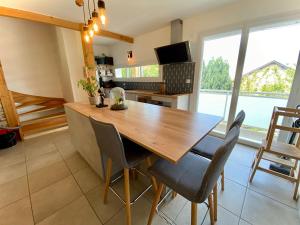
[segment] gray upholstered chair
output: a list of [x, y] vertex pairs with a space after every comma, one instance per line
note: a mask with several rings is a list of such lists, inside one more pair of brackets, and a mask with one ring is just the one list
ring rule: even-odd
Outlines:
[[[191, 151], [194, 153], [202, 156], [211, 160], [218, 149], [224, 142], [224, 140], [220, 138], [210, 135], [205, 136], [196, 146], [195, 145]], [[229, 130], [230, 130], [237, 125], [237, 126], [241, 127], [242, 124], [245, 118], [245, 113], [243, 110], [239, 112], [234, 121], [229, 128]], [[222, 171], [221, 176], [221, 187], [223, 191], [224, 189], [224, 171]]]
[[[144, 193], [151, 188], [151, 185], [144, 190], [135, 200], [131, 201], [130, 198], [130, 191], [129, 174], [130, 170], [135, 168], [138, 165], [145, 159], [149, 167], [151, 163], [150, 159], [151, 153], [140, 146], [125, 138], [122, 139], [119, 133], [115, 127], [111, 124], [100, 122], [90, 117], [90, 120], [95, 133], [98, 145], [102, 153], [104, 153], [108, 158], [106, 165], [106, 180], [104, 194], [103, 199], [105, 204], [107, 201], [107, 196], [109, 188], [115, 193], [126, 206], [127, 221], [127, 225], [131, 225], [131, 210], [130, 206]], [[111, 182], [111, 177], [112, 163], [116, 163], [124, 168], [124, 180], [125, 196], [125, 200], [121, 199], [121, 198], [114, 189], [110, 186]], [[156, 180], [152, 175], [152, 182], [155, 190], [157, 189]]]
[[210, 214], [211, 224], [214, 224], [216, 217], [214, 217], [214, 209], [216, 209], [217, 205], [212, 195], [212, 190], [216, 183], [223, 169], [225, 164], [235, 145], [238, 139], [240, 129], [239, 126], [235, 126], [228, 132], [222, 145], [216, 151], [212, 160], [190, 152], [186, 155], [176, 164], [174, 164], [162, 159], [157, 160], [149, 169], [150, 174], [154, 176], [159, 183], [158, 191], [156, 193], [148, 221], [148, 225], [151, 225], [153, 217], [163, 189], [165, 185], [169, 187], [190, 201], [192, 205], [191, 210], [191, 225], [197, 225], [197, 203], [203, 203], [208, 198]]

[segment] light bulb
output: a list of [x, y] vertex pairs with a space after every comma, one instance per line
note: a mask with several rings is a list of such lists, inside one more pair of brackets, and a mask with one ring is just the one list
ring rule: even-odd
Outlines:
[[99, 30], [99, 28], [97, 24], [97, 23], [94, 22], [93, 26], [93, 30], [96, 32], [100, 31]]
[[106, 21], [106, 19], [105, 15], [101, 15], [100, 18], [102, 25], [105, 25]]
[[93, 20], [91, 19], [89, 19], [88, 22], [88, 33], [91, 38], [94, 36], [93, 24]]
[[86, 33], [84, 36], [85, 42], [88, 43], [89, 43], [90, 39], [90, 36]]
[[88, 32], [90, 37], [92, 38], [94, 36], [94, 32], [93, 27], [91, 27], [89, 28], [89, 32]]
[[90, 37], [88, 33], [89, 29], [90, 28], [86, 25], [84, 25], [83, 28], [83, 36], [86, 43], [89, 43], [90, 41]]
[[95, 11], [94, 10], [92, 14], [93, 26], [93, 30], [97, 33], [100, 29], [99, 16], [97, 12]]
[[103, 0], [99, 0], [98, 2], [98, 6], [100, 18], [102, 25], [105, 25], [106, 21], [105, 12], [105, 4]]

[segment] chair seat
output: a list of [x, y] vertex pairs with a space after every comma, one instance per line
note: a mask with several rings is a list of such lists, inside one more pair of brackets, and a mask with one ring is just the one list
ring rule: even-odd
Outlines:
[[210, 163], [210, 160], [206, 158], [200, 156], [189, 152], [176, 164], [167, 161], [162, 159], [157, 160], [154, 165], [149, 168], [149, 173], [154, 176], [158, 180], [166, 185], [187, 199], [193, 202], [198, 202], [197, 197], [199, 194], [200, 186], [201, 188], [203, 178]]
[[129, 168], [132, 168], [140, 164], [140, 162], [144, 160], [152, 154], [152, 153], [146, 150], [146, 149], [135, 143], [126, 138], [122, 137], [122, 140], [124, 148], [125, 156], [129, 166]]
[[209, 135], [208, 135], [202, 139], [197, 145], [193, 147], [191, 151], [194, 153], [209, 159], [212, 159], [218, 149], [224, 142], [224, 140], [220, 138]]

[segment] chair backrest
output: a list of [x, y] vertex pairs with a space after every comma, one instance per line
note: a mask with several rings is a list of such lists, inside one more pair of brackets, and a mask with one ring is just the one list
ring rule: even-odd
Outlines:
[[224, 144], [221, 146], [219, 148], [214, 155], [208, 168], [204, 176], [203, 180], [202, 185], [198, 193], [197, 199], [201, 202], [206, 201], [204, 200], [208, 197], [221, 174], [221, 173], [224, 169], [225, 164], [229, 157], [236, 143], [237, 143], [240, 131], [240, 127], [237, 125], [231, 129], [227, 134], [224, 141]]
[[90, 120], [95, 133], [95, 134], [99, 148], [102, 153], [106, 154], [106, 156], [110, 158], [115, 162], [122, 165], [124, 167], [128, 167], [128, 164], [126, 159], [122, 140], [119, 133], [113, 124], [106, 123], [98, 121], [90, 117]]
[[245, 113], [242, 109], [237, 115], [235, 118], [235, 119], [231, 125], [230, 126], [229, 130], [230, 130], [237, 125], [238, 125], [240, 128], [245, 118]]

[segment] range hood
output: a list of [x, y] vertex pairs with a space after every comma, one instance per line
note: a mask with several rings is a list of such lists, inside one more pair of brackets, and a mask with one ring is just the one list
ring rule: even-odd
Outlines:
[[171, 45], [168, 45], [156, 48], [155, 49], [156, 56], [159, 64], [161, 65], [177, 63], [191, 62], [191, 58], [189, 42], [188, 41], [182, 42], [182, 20], [178, 19], [177, 19], [171, 22]]

